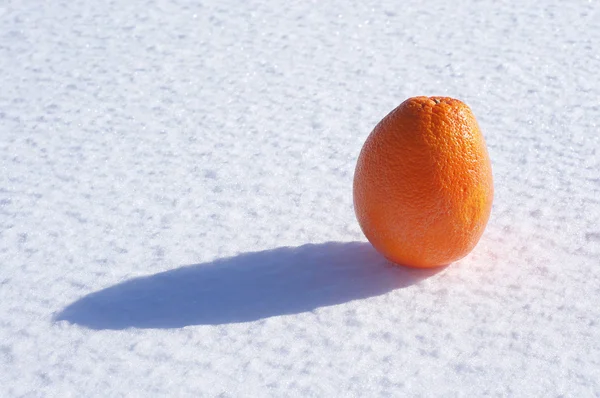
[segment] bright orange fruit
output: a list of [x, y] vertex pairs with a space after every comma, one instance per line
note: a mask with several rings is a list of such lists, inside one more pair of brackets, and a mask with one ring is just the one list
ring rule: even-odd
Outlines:
[[479, 241], [490, 215], [493, 197], [492, 169], [485, 142], [476, 120], [469, 107], [461, 101], [446, 97], [414, 97], [403, 102], [380, 122], [366, 140], [358, 159], [354, 179], [353, 193], [356, 216], [366, 237], [377, 250], [390, 260], [398, 264], [415, 267], [433, 267], [449, 264], [467, 255]]

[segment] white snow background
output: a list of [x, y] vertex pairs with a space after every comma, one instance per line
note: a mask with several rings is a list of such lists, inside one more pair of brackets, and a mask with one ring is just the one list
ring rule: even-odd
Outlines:
[[[72, 1], [0, 0], [0, 397], [381, 397], [428, 396], [600, 397], [600, 159], [598, 129], [600, 107], [600, 5], [597, 1], [312, 1], [190, 1], [186, 0]], [[377, 122], [406, 98], [418, 95], [445, 95], [461, 99], [472, 107], [487, 140], [495, 179], [495, 199], [491, 220], [478, 246], [469, 256], [443, 269], [422, 272], [390, 265], [367, 244], [354, 217], [351, 188], [355, 162], [362, 144]]]

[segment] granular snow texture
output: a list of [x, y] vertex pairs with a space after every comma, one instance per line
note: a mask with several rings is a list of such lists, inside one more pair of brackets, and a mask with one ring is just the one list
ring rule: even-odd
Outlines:
[[[600, 5], [593, 1], [354, 1], [301, 2], [188, 0], [68, 1], [3, 0], [0, 7], [0, 397], [375, 397], [440, 396], [581, 397], [600, 396], [600, 263]], [[463, 260], [441, 269], [421, 271], [392, 266], [368, 245], [354, 217], [351, 188], [355, 163], [362, 144], [377, 122], [404, 99], [418, 95], [445, 95], [461, 99], [472, 107], [487, 140], [495, 178], [495, 200], [491, 220], [477, 248]]]

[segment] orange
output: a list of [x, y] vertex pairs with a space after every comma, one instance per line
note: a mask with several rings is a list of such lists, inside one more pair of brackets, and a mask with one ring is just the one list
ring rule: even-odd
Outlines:
[[362, 230], [375, 249], [394, 263], [415, 267], [432, 267], [446, 265], [464, 257], [475, 247], [484, 230], [490, 215], [493, 197], [492, 169], [485, 142], [473, 113], [467, 105], [456, 99], [445, 97], [416, 97], [406, 100], [379, 122], [367, 139], [358, 158], [354, 179], [353, 196], [356, 215]]

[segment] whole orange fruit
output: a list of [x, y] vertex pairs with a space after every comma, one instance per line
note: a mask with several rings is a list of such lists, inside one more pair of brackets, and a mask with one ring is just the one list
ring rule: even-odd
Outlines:
[[445, 97], [416, 97], [406, 100], [379, 122], [367, 139], [357, 161], [353, 187], [354, 208], [361, 228], [367, 238], [376, 249], [391, 261], [403, 265], [417, 267], [433, 267], [449, 264], [467, 255], [479, 241], [490, 215], [493, 197], [492, 169], [485, 142], [473, 113], [467, 105], [456, 99]]

